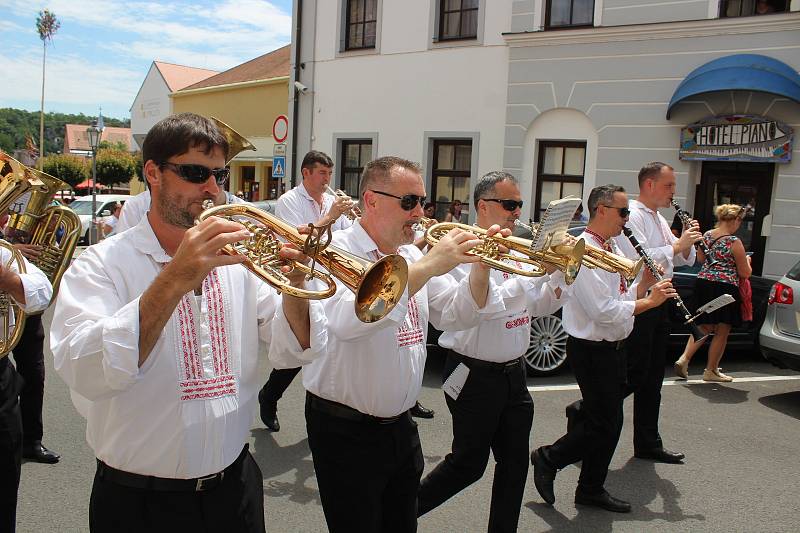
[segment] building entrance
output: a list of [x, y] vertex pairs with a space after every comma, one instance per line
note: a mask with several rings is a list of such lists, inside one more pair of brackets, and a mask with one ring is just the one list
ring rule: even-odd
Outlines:
[[763, 219], [769, 212], [774, 169], [774, 163], [714, 162], [705, 161], [702, 166], [701, 181], [697, 191], [695, 202], [695, 216], [704, 232], [713, 227], [715, 222], [714, 206], [731, 203], [749, 207], [743, 222], [737, 234], [748, 252], [753, 252], [752, 265], [754, 274], [760, 275], [763, 267], [766, 238], [761, 236]]

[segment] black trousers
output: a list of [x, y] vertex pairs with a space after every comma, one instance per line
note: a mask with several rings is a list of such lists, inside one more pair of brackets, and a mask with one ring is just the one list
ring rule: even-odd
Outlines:
[[[489, 532], [515, 532], [517, 528], [529, 463], [529, 436], [533, 421], [534, 405], [526, 383], [524, 364], [520, 357], [518, 364], [501, 369], [471, 366], [468, 378], [457, 399], [444, 395], [453, 420], [453, 435], [452, 450], [420, 483], [418, 515], [427, 513], [482, 477], [492, 451], [496, 462], [488, 527]], [[450, 352], [445, 362], [443, 382], [462, 360], [470, 367], [470, 359]]]
[[45, 380], [45, 369], [43, 351], [44, 335], [41, 314], [27, 316], [20, 341], [13, 351], [13, 355], [17, 370], [24, 380], [24, 386], [20, 395], [20, 404], [22, 419], [24, 444], [29, 444], [42, 440], [43, 432], [42, 412]]
[[322, 504], [328, 528], [331, 533], [361, 533], [414, 532], [417, 528], [417, 495], [423, 467], [423, 457], [416, 424], [407, 412], [392, 424], [380, 424], [369, 421], [358, 422], [327, 414], [312, 407], [307, 400], [305, 410], [309, 446], [311, 450]]
[[607, 476], [608, 468], [619, 439], [623, 418], [623, 405], [626, 377], [625, 348], [618, 349], [608, 346], [598, 346], [570, 336], [567, 342], [567, 357], [582, 394], [582, 415], [572, 426], [570, 431], [551, 445], [544, 447], [544, 458], [559, 469], [583, 460], [578, 483], [578, 489], [587, 494], [595, 494], [602, 491]]
[[0, 359], [0, 533], [15, 532], [17, 497], [21, 471], [22, 447], [22, 424], [18, 396], [22, 381], [6, 356]]
[[268, 405], [276, 405], [297, 374], [301, 371], [301, 367], [296, 368], [278, 369], [272, 370], [268, 379], [263, 388], [264, 394], [262, 400]]
[[627, 367], [627, 379], [628, 383], [625, 396], [634, 394], [634, 450], [646, 450], [663, 447], [658, 427], [661, 398], [661, 390], [664, 377], [666, 352], [669, 339], [668, 302], [658, 307], [636, 316], [633, 330], [626, 343], [628, 356]]
[[221, 484], [210, 490], [198, 492], [159, 491], [133, 488], [116, 484], [102, 478], [99, 469], [95, 476], [90, 499], [89, 520], [90, 530], [94, 533], [127, 533], [156, 532], [172, 533], [180, 531], [242, 533], [261, 533], [265, 531], [264, 516], [263, 476], [257, 464], [250, 453], [246, 451], [240, 467], [227, 472]]

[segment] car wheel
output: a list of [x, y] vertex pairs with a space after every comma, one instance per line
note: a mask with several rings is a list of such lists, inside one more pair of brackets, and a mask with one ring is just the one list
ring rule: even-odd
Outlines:
[[552, 315], [531, 318], [529, 349], [524, 355], [529, 375], [538, 376], [545, 376], [557, 373], [566, 364], [566, 345], [568, 336], [562, 326], [561, 317]]

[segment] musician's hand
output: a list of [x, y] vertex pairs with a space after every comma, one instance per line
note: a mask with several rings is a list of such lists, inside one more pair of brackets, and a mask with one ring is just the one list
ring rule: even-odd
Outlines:
[[174, 286], [184, 294], [200, 287], [202, 282], [212, 269], [221, 266], [242, 263], [246, 261], [246, 257], [241, 255], [231, 256], [221, 253], [223, 246], [248, 238], [250, 234], [241, 224], [217, 217], [210, 217], [199, 224], [187, 230], [173, 258], [162, 271], [162, 275], [169, 276]]
[[424, 262], [430, 276], [437, 276], [448, 272], [460, 263], [475, 263], [480, 261], [480, 257], [468, 252], [482, 242], [476, 235], [458, 228], [454, 228], [441, 238], [436, 245], [431, 247], [428, 253], [418, 263]]
[[355, 204], [353, 200], [349, 197], [343, 196], [336, 196], [332, 205], [329, 211], [333, 220], [337, 219], [342, 215], [350, 211]]
[[578, 239], [567, 232], [560, 244], [563, 245], [571, 246], [572, 247], [576, 245]]
[[691, 219], [689, 222], [688, 229], [691, 229], [699, 232], [700, 231], [700, 227], [699, 222], [695, 219]]
[[[279, 256], [287, 261], [301, 263], [308, 265], [311, 259], [301, 251], [297, 246], [292, 243], [283, 243], [279, 252]], [[299, 287], [303, 287], [307, 275], [299, 269], [294, 268], [290, 263], [281, 267], [282, 272], [287, 276], [292, 286]]]
[[671, 279], [664, 279], [654, 284], [650, 289], [650, 293], [648, 297], [656, 306], [660, 306], [665, 301], [670, 298], [674, 298], [677, 294], [677, 292], [672, 285]]
[[43, 248], [41, 245], [27, 244], [15, 244], [13, 245], [27, 260], [35, 260], [42, 255]]
[[676, 244], [680, 252], [683, 253], [689, 250], [695, 242], [700, 241], [703, 237], [699, 230], [696, 226], [691, 226], [684, 230], [681, 236], [675, 244]]

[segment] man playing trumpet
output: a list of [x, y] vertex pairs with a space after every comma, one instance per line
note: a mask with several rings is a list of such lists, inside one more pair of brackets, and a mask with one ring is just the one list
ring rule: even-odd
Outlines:
[[[143, 144], [144, 173], [152, 193], [152, 205], [145, 219], [133, 228], [86, 250], [69, 268], [63, 278], [50, 338], [57, 372], [67, 383], [87, 420], [87, 441], [98, 458], [89, 511], [91, 531], [264, 531], [263, 477], [247, 446], [258, 387], [258, 340], [270, 340], [270, 352], [286, 352], [298, 357], [324, 351], [326, 339], [324, 314], [319, 303], [278, 295], [276, 291], [240, 265], [246, 257], [221, 255], [220, 248], [250, 236], [240, 224], [214, 217], [193, 225], [205, 202], [214, 200], [227, 177], [226, 160], [229, 144], [218, 126], [201, 116], [185, 113], [168, 117], [152, 127]], [[284, 246], [280, 254], [288, 259], [304, 259], [300, 251]], [[302, 284], [303, 274], [289, 273], [294, 285]]]

